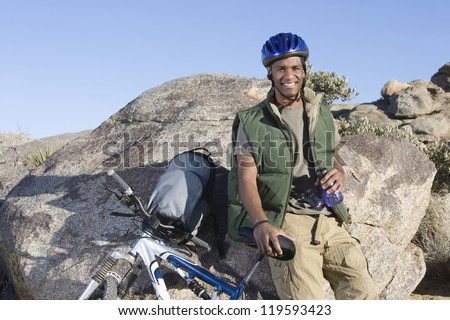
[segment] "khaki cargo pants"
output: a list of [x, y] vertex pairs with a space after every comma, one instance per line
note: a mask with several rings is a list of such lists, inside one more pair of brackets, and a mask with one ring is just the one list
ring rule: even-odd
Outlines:
[[324, 285], [326, 280], [330, 283], [335, 295], [336, 299], [359, 300], [378, 298], [376, 288], [367, 268], [367, 262], [360, 248], [359, 242], [349, 234], [347, 230], [338, 224], [335, 218], [331, 216], [321, 216], [315, 239], [321, 242], [317, 245], [311, 244], [313, 231], [317, 226], [315, 217], [307, 215], [299, 215], [286, 213], [283, 229], [296, 239], [296, 256], [291, 261], [281, 261], [270, 258], [269, 262], [274, 283], [279, 297], [284, 300], [290, 299], [305, 300], [311, 299], [318, 300], [325, 299]]

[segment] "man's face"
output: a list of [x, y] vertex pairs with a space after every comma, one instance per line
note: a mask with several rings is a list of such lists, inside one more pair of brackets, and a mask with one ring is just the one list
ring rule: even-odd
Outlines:
[[276, 97], [277, 101], [282, 105], [291, 105], [295, 99], [299, 97], [304, 78], [304, 72], [300, 56], [293, 56], [274, 62], [272, 65], [268, 67], [268, 72], [272, 75], [272, 79], [274, 84]]

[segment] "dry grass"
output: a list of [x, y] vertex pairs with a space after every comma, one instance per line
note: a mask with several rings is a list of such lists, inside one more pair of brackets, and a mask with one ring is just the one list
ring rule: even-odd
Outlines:
[[427, 276], [434, 278], [446, 278], [450, 277], [449, 271], [447, 269], [446, 264], [450, 259], [450, 209], [448, 205], [450, 202], [450, 195], [442, 196], [433, 193], [425, 216], [420, 225], [417, 233], [413, 241], [416, 244], [421, 247], [424, 252], [427, 265]]

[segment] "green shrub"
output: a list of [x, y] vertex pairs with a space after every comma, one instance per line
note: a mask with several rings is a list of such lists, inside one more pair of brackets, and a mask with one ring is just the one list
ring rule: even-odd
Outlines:
[[48, 144], [46, 144], [45, 149], [38, 145], [36, 145], [36, 149], [28, 156], [23, 160], [24, 165], [29, 169], [33, 169], [38, 167], [46, 161], [46, 159], [53, 155], [56, 150], [52, 149], [54, 148]]
[[422, 150], [425, 146], [414, 134], [403, 129], [396, 127], [384, 125], [378, 125], [370, 123], [367, 118], [363, 118], [356, 122], [349, 122], [348, 120], [342, 119], [339, 120], [338, 129], [341, 135], [344, 136], [360, 134], [372, 134], [378, 136], [384, 136], [389, 137], [402, 138], [406, 139], [416, 147]]
[[348, 78], [344, 77], [345, 76], [339, 77], [335, 72], [319, 71], [313, 72], [311, 64], [307, 62], [307, 77], [306, 86], [312, 89], [316, 92], [323, 92], [325, 101], [329, 104], [335, 101], [339, 100], [343, 102], [348, 101], [357, 96], [358, 94], [354, 88], [349, 88], [348, 83]]

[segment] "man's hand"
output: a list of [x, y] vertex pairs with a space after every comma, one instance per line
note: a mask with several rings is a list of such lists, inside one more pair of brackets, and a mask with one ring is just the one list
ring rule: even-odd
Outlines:
[[345, 181], [345, 174], [343, 169], [341, 165], [336, 161], [334, 163], [334, 168], [328, 171], [326, 175], [324, 176], [320, 182], [322, 185], [324, 189], [330, 188], [327, 191], [328, 195], [338, 191], [342, 191]]
[[[272, 257], [281, 256], [283, 253], [278, 240], [278, 235], [282, 235], [291, 240], [292, 241], [296, 241], [292, 237], [282, 230], [274, 226], [267, 222], [259, 225], [254, 229], [254, 235], [258, 249], [262, 254], [266, 254]], [[272, 243], [272, 246], [269, 244]]]

